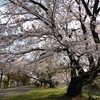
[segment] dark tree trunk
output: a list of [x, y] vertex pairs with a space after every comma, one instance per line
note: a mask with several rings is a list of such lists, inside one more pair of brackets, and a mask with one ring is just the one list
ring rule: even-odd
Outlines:
[[49, 86], [50, 88], [54, 88], [55, 86], [54, 87], [54, 83], [51, 79], [49, 82]]
[[10, 87], [9, 86], [10, 76], [8, 74], [7, 78], [8, 77], [6, 88]]
[[76, 77], [72, 77], [71, 80], [71, 81], [68, 87], [67, 94], [68, 97], [74, 97], [80, 95], [81, 95], [82, 91], [83, 82], [81, 78], [77, 76]]
[[19, 88], [20, 85], [20, 83], [19, 85], [20, 81], [17, 81], [17, 85]]
[[43, 82], [40, 82], [40, 87], [42, 87]]
[[3, 72], [1, 72], [0, 81], [0, 88], [1, 86], [1, 85], [3, 77]]
[[10, 77], [11, 76], [7, 75], [7, 80], [5, 80], [4, 84], [4, 88], [8, 88], [9, 86]]

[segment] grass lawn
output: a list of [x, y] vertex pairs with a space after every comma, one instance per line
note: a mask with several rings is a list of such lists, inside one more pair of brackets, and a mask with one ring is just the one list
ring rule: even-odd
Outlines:
[[[98, 98], [96, 99], [100, 100], [100, 96], [98, 95], [92, 95], [93, 98]], [[88, 94], [84, 93], [83, 92], [83, 97], [84, 97], [88, 98]]]
[[[70, 100], [68, 99], [67, 99], [66, 95], [64, 95], [66, 92], [66, 90], [64, 90], [61, 88], [56, 88], [52, 89], [39, 89], [30, 91], [21, 95], [15, 96], [14, 96], [10, 97], [12, 96], [8, 97], [4, 98], [5, 99], [0, 99], [1, 100]], [[83, 98], [80, 99], [83, 100], [88, 100], [85, 98], [81, 99]], [[86, 96], [88, 95], [84, 94], [85, 97], [88, 97]]]
[[57, 89], [38, 89], [40, 90], [35, 90], [22, 94], [23, 95], [14, 96], [10, 97], [12, 96], [8, 97], [4, 98], [5, 99], [0, 99], [1, 100], [66, 100], [66, 96], [64, 94], [67, 92], [65, 90]]

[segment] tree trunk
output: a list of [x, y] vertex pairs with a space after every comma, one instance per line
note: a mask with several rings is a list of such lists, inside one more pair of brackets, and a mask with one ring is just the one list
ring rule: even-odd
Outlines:
[[74, 77], [73, 78], [72, 76], [71, 81], [68, 87], [67, 94], [68, 97], [77, 97], [75, 96], [81, 95], [82, 91], [83, 82], [81, 78], [77, 76]]
[[3, 77], [3, 72], [1, 72], [0, 81], [0, 87], [1, 89], [1, 85]]
[[9, 86], [10, 77], [11, 76], [7, 75], [8, 80], [7, 81], [6, 88], [10, 87]]
[[51, 79], [49, 82], [49, 86], [50, 88], [54, 88], [55, 86], [54, 87], [54, 83]]
[[42, 87], [43, 82], [40, 82], [40, 87]]

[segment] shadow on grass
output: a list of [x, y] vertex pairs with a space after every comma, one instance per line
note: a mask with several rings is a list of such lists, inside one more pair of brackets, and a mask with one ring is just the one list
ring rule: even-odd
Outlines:
[[[89, 99], [84, 97], [72, 98], [74, 99], [70, 98], [69, 98], [65, 95], [58, 96], [54, 95], [51, 95], [46, 98], [44, 98], [40, 99], [42, 98], [36, 99], [34, 100], [87, 100]], [[94, 98], [93, 100], [95, 100]]]
[[41, 97], [35, 98], [30, 96], [26, 97], [28, 96], [20, 97], [22, 96], [16, 96], [16, 98], [14, 97], [9, 97], [11, 98], [8, 97], [7, 99], [7, 97], [3, 99], [0, 99], [1, 100], [71, 100], [65, 95], [60, 95], [62, 96], [54, 95], [50, 95], [47, 97]]
[[[35, 100], [72, 100], [65, 95], [60, 95], [59, 97], [58, 95], [51, 95], [45, 98], [37, 98], [37, 99], [35, 99]], [[34, 99], [33, 100], [34, 100]]]

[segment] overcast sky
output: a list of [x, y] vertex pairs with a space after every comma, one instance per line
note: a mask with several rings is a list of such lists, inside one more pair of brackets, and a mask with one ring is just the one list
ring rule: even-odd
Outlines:
[[5, 1], [6, 0], [0, 0], [0, 5], [2, 5]]

